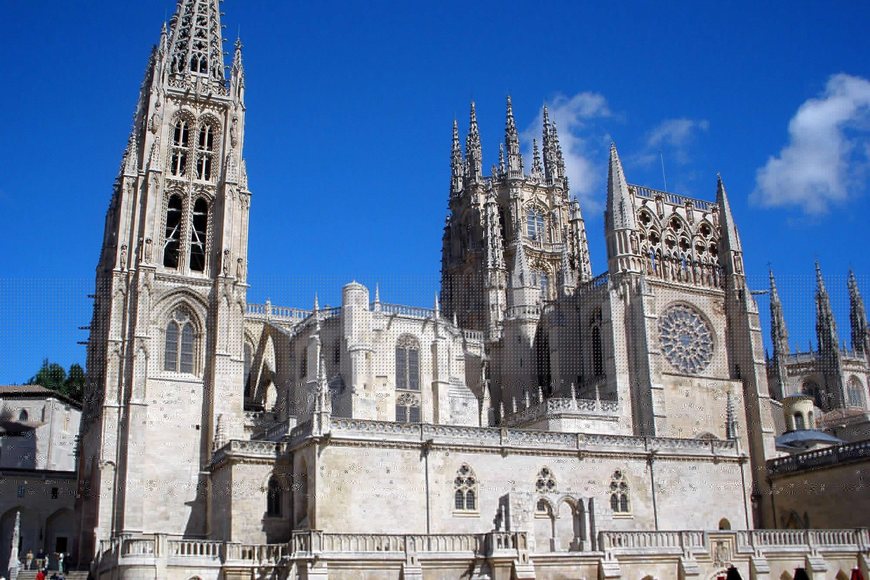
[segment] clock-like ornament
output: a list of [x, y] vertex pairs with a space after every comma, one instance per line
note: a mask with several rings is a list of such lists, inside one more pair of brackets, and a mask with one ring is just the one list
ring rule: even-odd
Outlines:
[[684, 374], [697, 374], [704, 370], [711, 362], [714, 350], [713, 334], [709, 325], [695, 309], [683, 304], [678, 304], [668, 308], [660, 318], [659, 323], [660, 339], [664, 356], [673, 367]]

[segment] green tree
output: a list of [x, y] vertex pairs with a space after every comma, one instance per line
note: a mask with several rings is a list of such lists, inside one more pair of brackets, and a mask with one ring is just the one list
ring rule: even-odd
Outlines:
[[67, 396], [77, 401], [82, 401], [85, 382], [85, 373], [81, 365], [74, 363], [70, 366], [64, 385]]
[[64, 384], [66, 379], [66, 372], [60, 364], [56, 363], [50, 363], [48, 359], [44, 359], [42, 366], [35, 376], [28, 381], [28, 384], [40, 385], [48, 389], [54, 390], [58, 392], [64, 393], [65, 388]]
[[75, 363], [71, 365], [68, 374], [60, 364], [44, 359], [42, 366], [36, 374], [28, 380], [28, 384], [39, 385], [77, 401], [82, 401], [85, 382], [85, 373], [81, 365]]

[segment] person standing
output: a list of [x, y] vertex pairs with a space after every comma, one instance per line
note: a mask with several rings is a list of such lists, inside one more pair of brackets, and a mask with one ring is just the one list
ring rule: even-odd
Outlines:
[[34, 557], [34, 553], [33, 555], [32, 549], [28, 548], [25, 559], [26, 564], [25, 567], [26, 570], [31, 570], [32, 568]]
[[37, 569], [41, 570], [46, 566], [45, 558], [46, 560], [46, 555], [43, 549], [44, 548], [40, 548], [37, 554], [36, 563]]

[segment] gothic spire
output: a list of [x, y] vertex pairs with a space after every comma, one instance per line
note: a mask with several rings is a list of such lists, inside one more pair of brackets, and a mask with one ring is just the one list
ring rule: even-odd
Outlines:
[[851, 337], [852, 347], [855, 351], [866, 355], [870, 355], [870, 331], [868, 331], [868, 321], [864, 303], [857, 284], [857, 280], [854, 271], [850, 270], [848, 281], [848, 287], [850, 299], [850, 315]]
[[505, 269], [503, 250], [503, 237], [499, 218], [498, 207], [494, 192], [491, 187], [487, 192], [485, 203], [485, 223], [486, 251], [487, 269]]
[[570, 203], [570, 241], [572, 245], [579, 277], [578, 282], [585, 282], [592, 279], [592, 271], [584, 220], [582, 216], [580, 205], [578, 200], [575, 197]]
[[555, 126], [550, 123], [548, 110], [546, 106], [543, 107], [543, 120], [542, 143], [544, 171], [545, 179], [551, 180], [559, 178], [559, 167], [556, 151], [556, 143], [554, 139]]
[[189, 86], [195, 86], [198, 81], [208, 88], [223, 88], [225, 83], [223, 51], [219, 4], [218, 0], [179, 0], [176, 12], [170, 23], [169, 57], [169, 70], [171, 78]]
[[787, 327], [784, 318], [782, 306], [772, 269], [769, 271], [770, 291], [771, 339], [773, 346], [773, 357], [783, 356], [789, 353], [789, 344]]
[[511, 287], [517, 289], [528, 288], [532, 286], [531, 275], [527, 257], [523, 246], [521, 230], [517, 221], [515, 236], [515, 250], [511, 275]]
[[242, 51], [243, 45], [240, 38], [237, 38], [234, 49], [234, 54], [231, 69], [231, 75], [230, 79], [231, 93], [240, 102], [244, 100], [244, 81], [245, 77], [242, 56]]
[[457, 194], [462, 188], [463, 166], [463, 159], [459, 136], [458, 123], [454, 118], [453, 125], [452, 145], [451, 156], [451, 195]]
[[611, 230], [636, 229], [636, 222], [628, 187], [616, 146], [612, 143], [610, 149], [610, 154], [608, 178], [606, 221], [606, 227]]
[[741, 246], [739, 236], [737, 232], [725, 186], [721, 175], [717, 174], [717, 203], [719, 207], [720, 217], [720, 221], [722, 225], [723, 234], [727, 239], [730, 249], [734, 251], [741, 251]]
[[830, 299], [825, 286], [819, 262], [817, 261], [815, 265], [816, 271], [816, 292], [815, 296], [816, 308], [816, 324], [818, 347], [820, 352], [826, 351], [830, 353], [835, 352], [839, 350], [839, 340], [835, 321], [830, 303]]
[[541, 159], [537, 141], [536, 139], [533, 139], [533, 162], [531, 176], [540, 178], [543, 172], [541, 163]]
[[523, 162], [520, 147], [518, 133], [513, 114], [511, 97], [507, 96], [506, 115], [505, 142], [507, 153], [507, 168], [510, 175], [521, 176], [523, 169]]
[[479, 181], [482, 175], [482, 153], [480, 137], [476, 115], [475, 103], [472, 100], [470, 114], [469, 131], [466, 140], [466, 177], [472, 181]]

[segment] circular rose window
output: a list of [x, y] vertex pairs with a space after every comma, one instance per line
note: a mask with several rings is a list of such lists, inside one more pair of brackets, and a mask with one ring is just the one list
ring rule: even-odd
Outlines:
[[676, 369], [685, 374], [696, 374], [708, 367], [713, 355], [713, 339], [712, 332], [709, 326], [699, 313], [689, 306], [678, 304], [667, 309], [659, 320], [659, 328], [663, 354], [670, 364]]

